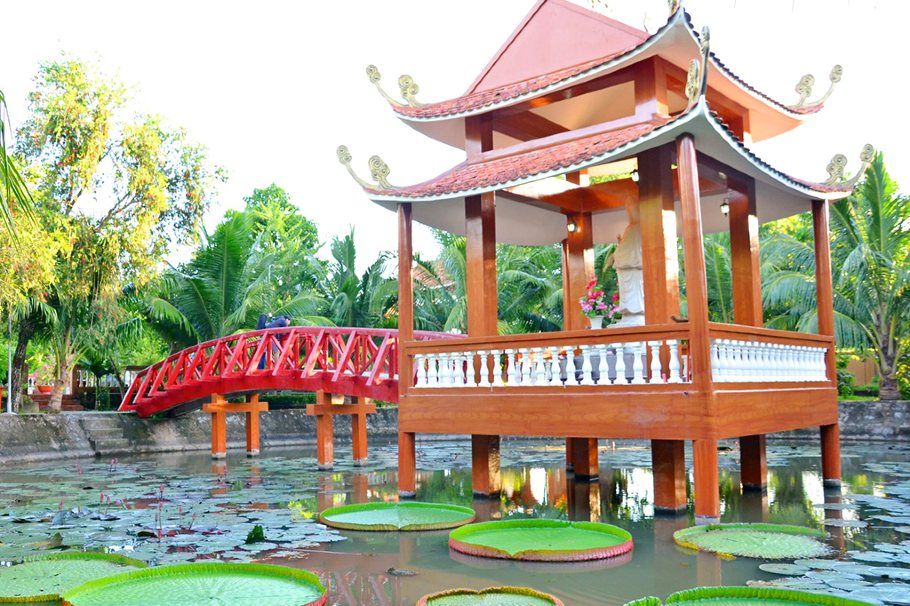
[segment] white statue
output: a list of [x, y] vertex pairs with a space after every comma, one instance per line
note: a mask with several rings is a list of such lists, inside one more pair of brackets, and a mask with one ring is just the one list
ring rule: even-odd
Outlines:
[[626, 203], [626, 207], [629, 223], [623, 233], [619, 238], [619, 243], [615, 250], [611, 261], [616, 270], [619, 290], [619, 305], [618, 310], [623, 317], [611, 326], [617, 327], [632, 326], [640, 326], [645, 325], [644, 308], [643, 272], [641, 238], [638, 203], [630, 201]]

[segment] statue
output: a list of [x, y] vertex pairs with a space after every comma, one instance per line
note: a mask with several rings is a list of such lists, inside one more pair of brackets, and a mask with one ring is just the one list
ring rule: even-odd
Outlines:
[[619, 306], [617, 311], [623, 316], [612, 327], [641, 326], [645, 324], [644, 307], [643, 272], [641, 238], [641, 233], [639, 221], [639, 208], [636, 202], [628, 201], [626, 207], [629, 223], [623, 233], [619, 238], [619, 243], [614, 252], [611, 262], [616, 270], [619, 290]]

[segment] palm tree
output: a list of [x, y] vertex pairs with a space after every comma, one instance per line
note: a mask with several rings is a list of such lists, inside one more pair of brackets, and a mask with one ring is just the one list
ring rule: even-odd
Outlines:
[[154, 291], [145, 298], [145, 314], [162, 336], [175, 349], [256, 327], [259, 314], [289, 315], [294, 323], [306, 325], [332, 324], [329, 319], [319, 313], [324, 302], [314, 288], [303, 288], [278, 305], [275, 289], [281, 277], [276, 261], [278, 253], [260, 254], [259, 237], [253, 235], [251, 218], [244, 213], [233, 213], [206, 239], [191, 261], [179, 268], [173, 268], [162, 277]]
[[7, 152], [6, 128], [10, 122], [4, 94], [0, 89], [0, 213], [5, 227], [12, 236], [15, 232], [13, 216], [14, 210], [21, 211], [28, 219], [33, 219], [33, 203], [31, 195], [13, 159]]
[[386, 267], [389, 259], [389, 253], [381, 253], [362, 275], [358, 276], [356, 269], [356, 249], [353, 228], [342, 238], [334, 237], [330, 245], [331, 261], [328, 268], [328, 276], [321, 285], [320, 289], [327, 303], [328, 315], [335, 324], [341, 326], [387, 326], [394, 323], [389, 312], [396, 297], [397, 287], [396, 281], [385, 276]]

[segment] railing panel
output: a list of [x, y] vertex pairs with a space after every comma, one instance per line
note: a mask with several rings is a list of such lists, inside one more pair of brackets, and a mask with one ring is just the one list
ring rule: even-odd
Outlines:
[[710, 327], [712, 379], [716, 383], [749, 383], [800, 382], [817, 383], [829, 381], [827, 370], [827, 352], [834, 346], [833, 339], [823, 336], [753, 327], [711, 323]]

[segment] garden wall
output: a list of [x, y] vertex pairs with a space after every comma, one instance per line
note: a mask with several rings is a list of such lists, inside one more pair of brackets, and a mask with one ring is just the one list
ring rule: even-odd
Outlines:
[[[210, 416], [199, 412], [170, 419], [141, 419], [133, 414], [103, 413], [78, 413], [19, 415], [0, 414], [0, 463], [20, 462], [60, 458], [117, 455], [117, 450], [110, 445], [120, 444], [120, 454], [204, 450], [210, 449]], [[841, 438], [846, 441], [891, 441], [910, 442], [910, 401], [884, 402], [859, 402], [853, 401], [840, 404]], [[315, 419], [300, 409], [285, 409], [264, 413], [260, 419], [263, 448], [315, 444]], [[397, 435], [397, 408], [379, 408], [376, 414], [368, 416], [368, 435], [372, 438], [392, 438]], [[242, 449], [245, 445], [243, 414], [228, 415], [228, 440], [230, 448]], [[335, 419], [335, 435], [338, 442], [350, 439], [350, 417], [338, 415]], [[780, 438], [816, 438], [817, 430], [802, 430], [774, 436]], [[99, 425], [102, 432], [114, 435], [110, 440], [99, 441]]]

